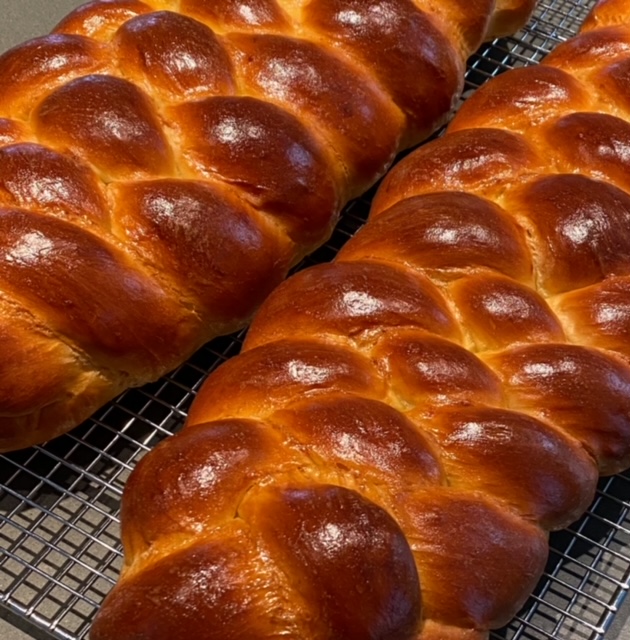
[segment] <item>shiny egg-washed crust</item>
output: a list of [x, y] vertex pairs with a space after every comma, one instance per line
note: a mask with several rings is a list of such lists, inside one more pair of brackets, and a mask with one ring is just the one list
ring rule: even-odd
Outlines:
[[171, 370], [212, 337], [240, 328], [291, 266], [328, 238], [343, 204], [373, 184], [387, 169], [397, 152], [425, 138], [444, 121], [462, 87], [465, 59], [485, 38], [506, 32], [528, 16], [534, 0], [410, 0], [101, 0], [77, 8], [49, 35], [17, 46], [0, 57], [0, 349], [0, 452], [44, 441], [72, 427], [124, 389], [151, 381]]
[[92, 628], [91, 640], [269, 639], [348, 640], [480, 640], [515, 616], [542, 574], [548, 552], [548, 534], [575, 521], [591, 503], [599, 475], [616, 473], [630, 466], [630, 1], [611, 0], [599, 4], [579, 36], [557, 48], [541, 66], [509, 72], [490, 82], [468, 100], [445, 136], [410, 154], [389, 174], [376, 195], [370, 219], [332, 262], [302, 271], [278, 287], [258, 312], [241, 355], [226, 362], [209, 378], [193, 404], [187, 426], [144, 458], [131, 476], [123, 498], [122, 531], [126, 561], [122, 577], [105, 602]]

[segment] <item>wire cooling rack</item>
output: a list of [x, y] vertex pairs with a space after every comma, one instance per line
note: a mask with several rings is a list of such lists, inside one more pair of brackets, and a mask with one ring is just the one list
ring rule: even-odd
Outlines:
[[[213, 341], [165, 379], [140, 389], [127, 391], [70, 434], [43, 446], [0, 457], [0, 614], [41, 640], [86, 638], [94, 614], [117, 577], [121, 562], [118, 519], [120, 497], [130, 471], [144, 453], [181, 426], [191, 401], [208, 373], [240, 349], [242, 334]], [[494, 640], [601, 640], [628, 590], [630, 577], [630, 473], [601, 480], [597, 497], [588, 513], [570, 529], [551, 537], [552, 548], [545, 576], [523, 610], [507, 627], [491, 635]], [[468, 92], [505, 69], [537, 63], [553, 46], [575, 34], [594, 1], [542, 1], [533, 20], [517, 37], [488, 43], [470, 60], [467, 78]], [[364, 223], [371, 198], [369, 194], [349, 205], [332, 240], [304, 263], [329, 261], [346, 240]]]

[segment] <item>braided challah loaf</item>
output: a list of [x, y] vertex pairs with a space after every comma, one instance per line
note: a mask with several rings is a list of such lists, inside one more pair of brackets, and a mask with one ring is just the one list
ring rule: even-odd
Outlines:
[[444, 120], [462, 86], [465, 58], [487, 37], [510, 29], [532, 9], [532, 0], [498, 2], [478, 0], [100, 0], [75, 9], [51, 34], [16, 47], [0, 57], [0, 346], [0, 452], [46, 440], [75, 425], [124, 388], [154, 380], [174, 367], [210, 338], [242, 326], [261, 301], [299, 259], [328, 238], [341, 206], [377, 180], [390, 164], [396, 152], [423, 139]]
[[446, 136], [416, 151], [391, 172], [378, 192], [369, 222], [342, 250], [335, 262], [302, 271], [281, 285], [263, 305], [250, 330], [243, 352], [213, 373], [194, 402], [186, 428], [143, 459], [127, 483], [122, 514], [126, 569], [94, 622], [91, 640], [270, 639], [338, 640], [365, 639], [479, 640], [511, 619], [536, 584], [546, 562], [548, 532], [568, 525], [590, 505], [599, 473], [612, 474], [630, 465], [630, 106], [630, 1], [608, 0], [591, 16], [582, 35], [558, 48], [542, 66], [510, 72], [489, 83], [465, 104]]

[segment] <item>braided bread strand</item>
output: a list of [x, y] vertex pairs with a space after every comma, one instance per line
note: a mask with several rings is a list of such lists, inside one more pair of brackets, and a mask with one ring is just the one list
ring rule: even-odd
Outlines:
[[212, 374], [193, 405], [186, 428], [142, 460], [128, 484], [123, 505], [124, 574], [95, 621], [92, 640], [122, 637], [172, 638], [176, 628], [194, 629], [199, 637], [402, 638], [478, 640], [513, 617], [539, 578], [547, 557], [547, 533], [573, 522], [591, 502], [599, 474], [613, 474], [630, 466], [630, 198], [628, 188], [630, 34], [628, 2], [601, 1], [579, 37], [559, 47], [540, 67], [510, 72], [487, 84], [466, 103], [445, 137], [416, 151], [390, 173], [377, 194], [368, 224], [343, 248], [335, 262], [300, 272], [281, 285], [262, 307], [249, 332], [243, 353]]
[[443, 122], [462, 86], [465, 59], [483, 38], [510, 27], [513, 15], [522, 20], [533, 6], [532, 0], [498, 3], [488, 0], [300, 0], [99, 0], [77, 8], [60, 23], [53, 34], [18, 45], [0, 57], [0, 348], [5, 355], [0, 366], [0, 452], [44, 441], [72, 427], [125, 388], [153, 380], [175, 367], [210, 338], [239, 328], [294, 263], [328, 238], [343, 203], [365, 190], [383, 174], [398, 151], [423, 139]]
[[513, 617], [537, 582], [547, 557], [547, 533], [573, 522], [591, 502], [599, 474], [612, 474], [630, 466], [630, 173], [630, 2], [601, 1], [578, 37], [559, 47], [540, 67], [509, 72], [486, 85], [467, 102], [445, 136], [408, 156], [388, 175], [376, 197], [370, 219], [332, 263], [302, 271], [281, 285], [261, 308], [249, 332], [243, 353], [220, 367], [200, 390], [185, 429], [143, 458], [126, 487], [122, 516], [126, 569], [94, 623], [91, 640], [126, 638], [353, 638], [480, 640]]

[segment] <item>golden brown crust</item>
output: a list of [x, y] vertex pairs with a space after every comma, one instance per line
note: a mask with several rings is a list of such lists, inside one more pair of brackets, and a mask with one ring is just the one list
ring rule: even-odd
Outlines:
[[497, 0], [497, 6], [493, 15], [492, 28], [492, 32], [498, 36], [506, 36], [512, 34], [522, 27], [522, 13], [524, 9], [532, 11], [536, 4], [536, 0], [526, 0], [525, 4], [520, 0]]
[[413, 551], [421, 582], [423, 615], [427, 619], [458, 627], [481, 630], [503, 626], [524, 603], [543, 570], [547, 555], [547, 537], [539, 527], [516, 516], [497, 502], [489, 500], [481, 493], [450, 488], [431, 488], [408, 494], [401, 501], [396, 513]]
[[[407, 137], [412, 138], [424, 137], [441, 122], [452, 106], [452, 96], [460, 93], [463, 74], [462, 60], [450, 54], [453, 44], [436, 22], [433, 12], [419, 12], [413, 0], [379, 2], [377, 11], [374, 3], [361, 0], [316, 0], [307, 5], [304, 18], [339, 47], [350, 51], [360, 65], [371, 70], [377, 80], [407, 119]], [[453, 23], [467, 15], [477, 19], [476, 37], [490, 9], [485, 1], [485, 6], [473, 11], [469, 8], [460, 14]], [[370, 129], [370, 146], [376, 146], [375, 135], [381, 135], [382, 120], [378, 126]], [[455, 8], [444, 7], [440, 13], [447, 14]], [[383, 28], [383, 15], [387, 16], [387, 28]], [[388, 51], [388, 56], [384, 60], [381, 51]], [[427, 50], [432, 50], [431, 56], [426, 55]], [[469, 50], [476, 49], [476, 42]], [[350, 11], [353, 19], [347, 19]]]
[[[98, 619], [92, 630], [93, 637], [110, 637], [114, 634], [154, 639], [183, 640], [192, 636], [210, 640], [230, 638], [275, 637], [289, 633], [296, 638], [344, 638], [360, 640], [377, 631], [381, 636], [393, 629], [398, 637], [409, 637], [419, 605], [417, 574], [408, 545], [398, 525], [388, 513], [355, 492], [336, 486], [319, 485], [314, 487], [263, 488], [240, 504], [238, 515], [219, 531], [215, 530], [200, 543], [182, 547], [174, 543], [149, 564], [145, 570], [128, 575], [128, 592], [120, 598], [114, 593], [112, 615]], [[261, 607], [273, 614], [262, 621], [256, 613]], [[300, 584], [300, 594], [291, 594], [291, 584]], [[327, 526], [322, 528], [322, 513], [327, 515]]]
[[[437, 280], [446, 280], [478, 270], [490, 269], [525, 282], [530, 281], [532, 269], [531, 258], [526, 247], [523, 230], [504, 209], [492, 202], [475, 195], [470, 195], [459, 191], [428, 193], [421, 197], [408, 197], [380, 213], [379, 208], [388, 196], [386, 188], [384, 197], [377, 200], [375, 217], [361, 234], [355, 236], [339, 251], [339, 262], [386, 260], [426, 273]], [[415, 190], [411, 185], [415, 171], [407, 171], [408, 163], [401, 167], [403, 190], [415, 196]], [[484, 169], [495, 169], [492, 159]], [[400, 177], [394, 174], [390, 182], [397, 182]], [[419, 187], [424, 191], [424, 177], [424, 173]], [[484, 158], [479, 158], [479, 165], [483, 166]], [[419, 159], [422, 169], [424, 157]]]
[[[491, 626], [503, 624], [525, 600], [546, 562], [546, 527], [562, 526], [592, 499], [598, 467], [575, 435], [509, 406], [511, 388], [492, 358], [511, 353], [514, 338], [561, 341], [565, 335], [544, 295], [534, 290], [536, 263], [528, 247], [528, 232], [501, 203], [486, 198], [483, 184], [499, 190], [500, 175], [517, 171], [522, 185], [541, 160], [525, 141], [510, 133], [472, 137], [466, 131], [446, 137], [444, 152], [423, 156], [418, 182], [402, 175], [412, 197], [400, 203], [403, 189], [382, 190], [372, 220], [333, 263], [302, 273], [278, 288], [258, 316], [242, 353], [213, 372], [194, 404], [185, 429], [143, 459], [131, 476], [123, 502], [122, 535], [127, 557], [122, 577], [92, 627], [92, 639], [303, 638], [308, 640], [449, 638], [481, 640]], [[451, 103], [466, 47], [482, 38], [491, 3], [329, 0], [304, 3], [255, 0], [222, 3], [187, 0], [179, 8], [217, 34], [200, 56], [212, 82], [227, 88], [227, 95], [206, 95], [185, 75], [176, 81], [196, 97], [151, 110], [138, 103], [129, 123], [152, 132], [153, 116], [169, 125], [169, 153], [122, 166], [104, 161], [99, 172], [119, 170], [123, 178], [105, 190], [108, 199], [121, 199], [110, 230], [118, 240], [124, 231], [138, 238], [142, 269], [150, 272], [177, 262], [192, 272], [183, 295], [211, 304], [213, 270], [231, 275], [232, 263], [199, 260], [199, 272], [185, 256], [168, 257], [155, 235], [184, 253], [188, 239], [167, 214], [182, 200], [205, 203], [216, 211], [218, 229], [238, 227], [254, 235], [245, 216], [253, 208], [274, 239], [268, 251], [291, 252], [290, 240], [312, 245], [327, 217], [322, 211], [374, 179], [398, 145], [427, 132]], [[142, 88], [155, 75], [163, 101], [173, 92], [161, 20], [180, 20], [144, 12], [138, 3], [115, 2], [98, 34], [102, 43], [135, 12], [116, 44], [128, 54], [128, 71]], [[522, 313], [519, 333], [491, 300], [505, 294]], [[446, 161], [457, 163], [446, 178], [463, 191], [469, 177], [475, 185], [469, 193], [451, 194], [439, 182]], [[472, 343], [490, 341], [494, 324], [504, 326], [497, 351], [475, 351]], [[154, 49], [150, 64], [140, 69], [136, 49], [146, 38]], [[350, 91], [352, 77], [361, 67], [370, 70], [370, 79], [358, 93]], [[531, 480], [521, 456], [537, 456], [542, 478]], [[265, 247], [246, 263], [253, 290]], [[184, 173], [178, 186], [165, 168], [172, 157]], [[409, 87], [408, 68], [418, 66], [426, 80]], [[601, 364], [595, 355], [583, 365], [589, 380]], [[449, 24], [458, 35], [451, 51], [443, 26]], [[488, 470], [474, 474], [470, 460], [485, 459]], [[471, 307], [480, 319], [467, 328], [465, 312]], [[67, 24], [87, 24], [90, 7]], [[228, 67], [215, 42], [240, 64]], [[220, 185], [239, 186], [236, 195], [221, 194]], [[93, 145], [99, 161], [109, 153], [105, 145]], [[503, 442], [512, 442], [511, 455], [502, 460]], [[186, 51], [187, 44], [178, 37], [173, 50]], [[143, 175], [153, 161], [161, 174]], [[247, 247], [234, 242], [232, 251], [245, 255]], [[436, 58], [422, 56], [426, 40]], [[323, 123], [307, 127], [301, 114]], [[624, 376], [620, 360], [609, 374]], [[330, 93], [319, 86], [331, 75]], [[306, 72], [312, 84], [295, 81]]]
[[[30, 340], [47, 354], [33, 359], [30, 348], [12, 348], [25, 356], [12, 384], [8, 371], [1, 374], [0, 451], [15, 449], [48, 439], [78, 423], [127, 386], [145, 383], [171, 370], [210, 338], [244, 327], [255, 309], [295, 263], [329, 238], [342, 205], [380, 179], [398, 152], [431, 134], [449, 113], [462, 87], [465, 58], [487, 37], [494, 3], [480, 0], [462, 10], [461, 0], [438, 3], [403, 0], [183, 0], [94, 0], [73, 10], [50, 34], [16, 46], [0, 56], [0, 292], [14, 321], [3, 319], [2, 340]], [[531, 8], [522, 2], [521, 21]]]
[[[164, 485], [154, 488], [148, 471], [183, 455], [183, 441], [211, 441], [213, 447], [235, 450], [230, 429], [253, 429], [258, 449], [242, 455], [247, 472], [233, 462], [233, 512], [253, 516], [270, 556], [291, 578], [274, 592], [288, 609], [280, 626], [288, 637], [300, 637], [287, 616], [304, 616], [305, 602], [320, 604], [319, 588], [328, 577], [328, 546], [314, 554], [312, 530], [326, 531], [328, 541], [341, 531], [339, 515], [318, 506], [331, 485], [359, 494], [391, 515], [403, 531], [419, 576], [419, 609], [408, 593], [397, 592], [412, 618], [401, 628], [393, 618], [386, 632], [367, 611], [362, 619], [376, 637], [430, 640], [486, 640], [490, 629], [506, 624], [525, 601], [546, 565], [548, 531], [568, 525], [585, 510], [595, 494], [598, 477], [630, 467], [630, 268], [628, 154], [630, 40], [628, 2], [602, 2], [583, 35], [563, 45], [539, 68], [511, 72], [489, 83], [467, 102], [446, 135], [407, 157], [383, 180], [368, 223], [349, 241], [332, 264], [314, 267], [286, 280], [264, 303], [248, 334], [243, 353], [216, 370], [199, 393], [184, 431], [147, 456], [129, 484], [123, 501], [139, 512], [123, 514], [124, 530], [140, 531], [146, 521], [151, 533], [125, 542], [128, 568], [99, 615], [92, 640], [110, 640], [105, 624], [139, 602], [134, 581], [152, 573], [172, 532], [159, 536], [162, 506], [183, 523], [187, 499], [196, 511], [190, 521], [202, 520], [211, 509], [200, 505], [205, 492], [190, 480], [191, 495], [171, 479], [179, 468], [183, 477], [208, 477], [220, 464], [199, 453], [175, 465]], [[220, 517], [203, 520], [202, 533], [176, 530], [193, 549], [225, 524]], [[274, 607], [260, 607], [262, 637], [273, 637], [263, 626], [278, 617]], [[337, 569], [346, 604], [356, 600], [342, 568]], [[302, 638], [347, 637], [307, 627]], [[149, 495], [156, 513], [146, 517], [139, 506]], [[360, 588], [380, 590], [387, 581], [364, 580]], [[367, 540], [364, 563], [376, 562]], [[375, 524], [375, 536], [382, 542], [384, 529]], [[309, 571], [320, 560], [323, 575]]]

